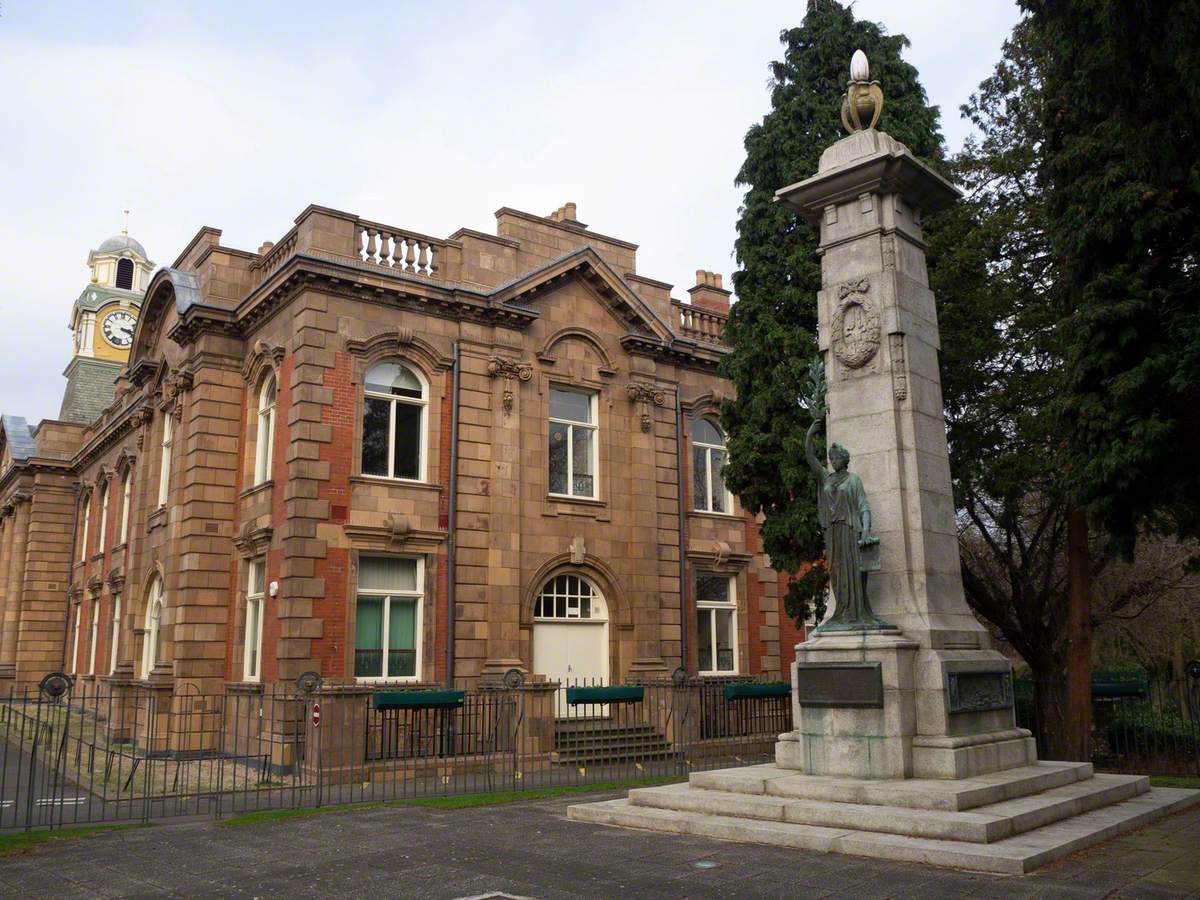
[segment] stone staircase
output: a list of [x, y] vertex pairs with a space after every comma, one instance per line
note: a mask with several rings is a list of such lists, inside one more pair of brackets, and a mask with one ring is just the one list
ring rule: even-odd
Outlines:
[[1032, 765], [959, 780], [921, 779], [882, 781], [807, 775], [771, 764], [691, 774], [689, 783], [631, 790], [627, 799], [571, 806], [568, 815], [573, 820], [987, 871], [1017, 875], [1199, 802], [1200, 791], [1159, 788], [1151, 790], [1146, 776], [1095, 774], [1090, 763], [1040, 762]]
[[557, 760], [560, 764], [592, 766], [625, 762], [669, 759], [678, 753], [652, 725], [625, 723], [602, 718], [571, 718], [557, 720], [555, 724]]

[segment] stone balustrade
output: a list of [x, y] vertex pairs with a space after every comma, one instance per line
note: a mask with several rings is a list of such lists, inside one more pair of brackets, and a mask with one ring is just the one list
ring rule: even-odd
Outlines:
[[679, 333], [684, 337], [706, 343], [721, 343], [728, 316], [675, 300], [671, 300], [672, 307], [677, 311]]
[[356, 224], [359, 259], [367, 263], [377, 265], [394, 271], [440, 279], [439, 265], [444, 249], [444, 242], [426, 236], [385, 225], [359, 220]]

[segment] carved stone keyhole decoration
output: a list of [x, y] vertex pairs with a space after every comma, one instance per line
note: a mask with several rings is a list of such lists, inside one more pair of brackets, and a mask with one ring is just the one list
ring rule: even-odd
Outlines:
[[838, 303], [834, 313], [831, 331], [831, 343], [834, 354], [847, 369], [860, 369], [874, 358], [878, 350], [881, 338], [879, 317], [867, 296], [870, 285], [866, 278], [838, 287]]
[[651, 405], [661, 408], [665, 403], [665, 392], [652, 386], [631, 383], [626, 390], [630, 402], [640, 404], [641, 427], [644, 432], [648, 432], [652, 429], [653, 423], [651, 412]]
[[487, 370], [490, 378], [503, 378], [505, 383], [502, 400], [504, 411], [510, 414], [514, 401], [514, 394], [512, 382], [516, 380], [526, 382], [532, 379], [532, 367], [528, 364], [508, 358], [496, 356], [489, 360]]

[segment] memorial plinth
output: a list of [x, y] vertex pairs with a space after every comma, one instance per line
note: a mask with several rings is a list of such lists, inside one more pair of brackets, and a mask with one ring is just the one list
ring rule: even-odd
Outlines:
[[[1018, 874], [1199, 801], [1200, 792], [1150, 788], [1145, 776], [1095, 775], [1089, 763], [1039, 762], [1031, 733], [1016, 726], [1010, 661], [989, 645], [988, 635], [969, 610], [963, 592], [938, 362], [939, 335], [935, 302], [927, 276], [921, 217], [955, 202], [959, 192], [892, 137], [874, 129], [884, 98], [859, 51], [843, 105], [843, 122], [851, 133], [823, 152], [816, 176], [777, 191], [777, 200], [819, 228], [823, 286], [818, 296], [818, 340], [823, 362], [826, 442], [849, 450], [849, 467], [862, 481], [879, 558], [868, 569], [865, 612], [823, 625], [799, 646], [792, 670], [793, 731], [779, 736], [774, 765], [693, 774], [688, 784], [631, 791], [629, 799], [570, 807], [571, 819]], [[845, 548], [845, 517], [837, 540]]]

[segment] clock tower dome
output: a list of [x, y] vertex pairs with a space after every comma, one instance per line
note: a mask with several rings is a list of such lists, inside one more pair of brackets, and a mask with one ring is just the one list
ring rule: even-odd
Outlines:
[[126, 209], [126, 223], [120, 234], [109, 238], [89, 253], [87, 263], [91, 271], [90, 281], [73, 304], [69, 325], [73, 336], [73, 356], [64, 373], [68, 380], [59, 416], [59, 420], [91, 424], [111, 403], [116, 378], [127, 361], [145, 290], [154, 268], [141, 243], [128, 235]]

